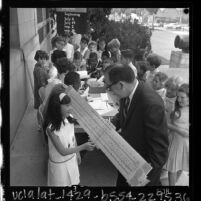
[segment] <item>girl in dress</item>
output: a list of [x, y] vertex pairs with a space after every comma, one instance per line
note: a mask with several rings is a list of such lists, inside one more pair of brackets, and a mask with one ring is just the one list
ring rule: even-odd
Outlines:
[[[166, 92], [165, 103], [166, 118], [168, 123], [171, 123], [170, 114], [174, 111], [176, 98], [177, 98], [177, 94], [178, 86], [179, 86], [175, 79], [175, 77], [170, 77], [165, 83]], [[166, 178], [167, 176], [167, 170], [163, 169], [163, 170], [161, 174], [161, 178]], [[171, 130], [168, 130], [168, 135], [169, 141], [170, 143], [172, 139]]]
[[48, 137], [49, 158], [48, 165], [48, 186], [65, 186], [78, 185], [80, 181], [78, 165], [79, 161], [77, 161], [77, 155], [80, 151], [85, 150], [92, 151], [95, 147], [92, 142], [87, 142], [79, 146], [76, 146], [76, 142], [74, 132], [74, 126], [70, 112], [71, 114], [70, 98], [64, 93], [65, 89], [61, 86], [59, 89], [57, 84], [56, 89], [52, 91], [48, 105], [47, 112], [45, 120], [45, 124]]
[[182, 84], [179, 88], [177, 94], [177, 98], [175, 104], [175, 108], [173, 112], [171, 114], [171, 118], [172, 122], [167, 124], [169, 129], [170, 129], [172, 137], [171, 140], [169, 148], [169, 154], [167, 162], [164, 168], [168, 171], [168, 175], [169, 185], [174, 187], [179, 178], [183, 170], [184, 171], [189, 171], [189, 85], [187, 84]]
[[176, 81], [174, 77], [170, 77], [165, 83], [166, 93], [165, 104], [166, 114], [168, 122], [170, 122], [170, 114], [174, 111], [175, 103], [177, 96], [177, 91], [179, 86]]

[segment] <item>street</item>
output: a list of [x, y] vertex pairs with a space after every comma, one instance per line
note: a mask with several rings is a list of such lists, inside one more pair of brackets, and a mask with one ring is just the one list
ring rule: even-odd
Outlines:
[[153, 30], [152, 33], [151, 40], [152, 48], [153, 52], [163, 57], [168, 60], [170, 60], [171, 51], [173, 50], [176, 51], [180, 51], [180, 49], [174, 47], [174, 41], [176, 36], [178, 35], [182, 35], [188, 33], [186, 32], [173, 31], [165, 30]]
[[[152, 47], [152, 51], [158, 55], [160, 55], [162, 58], [162, 63], [163, 64], [159, 67], [160, 71], [165, 73], [169, 76], [167, 77], [176, 76], [181, 76], [183, 79], [183, 81], [189, 83], [189, 68], [169, 68], [169, 64], [171, 53], [172, 50], [177, 51], [182, 51], [179, 49], [174, 47], [174, 41], [176, 36], [179, 35], [186, 34], [187, 32], [174, 31], [164, 30], [156, 30], [152, 31], [151, 41]], [[165, 61], [165, 65], [163, 65], [164, 64], [163, 62]]]

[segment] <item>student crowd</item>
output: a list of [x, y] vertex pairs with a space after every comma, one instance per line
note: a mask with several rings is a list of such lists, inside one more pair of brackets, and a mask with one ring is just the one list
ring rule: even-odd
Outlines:
[[[42, 50], [37, 50], [34, 58], [37, 62], [33, 71], [34, 79], [34, 108], [37, 109], [37, 119], [39, 127], [39, 131], [43, 130], [47, 141], [49, 150], [48, 169], [48, 186], [65, 186], [78, 185], [80, 181], [78, 164], [81, 162], [80, 152], [84, 151], [91, 151], [95, 148], [95, 144], [89, 140], [77, 145], [74, 129], [76, 122], [71, 113], [71, 108], [70, 104], [71, 100], [65, 92], [67, 87], [71, 85], [79, 94], [83, 93], [82, 89], [86, 89], [86, 82], [82, 84], [79, 71], [87, 71], [88, 77], [96, 79], [103, 82], [108, 95], [119, 108], [119, 113], [111, 121], [119, 132], [134, 149], [152, 165], [153, 169], [148, 177], [150, 181], [149, 185], [161, 185], [160, 178], [164, 171], [168, 171], [168, 178], [170, 187], [175, 185], [182, 171], [189, 171], [189, 87], [188, 83], [183, 83], [183, 79], [179, 76], [168, 77], [165, 73], [159, 71], [161, 63], [160, 57], [153, 53], [140, 59], [136, 57], [131, 49], [121, 50], [120, 41], [116, 38], [108, 42], [102, 37], [94, 41], [85, 36], [81, 36], [80, 45], [74, 44], [69, 33], [52, 38], [52, 49], [49, 54]], [[117, 182], [117, 186], [123, 186], [128, 185], [119, 172]], [[124, 119], [125, 115], [128, 115], [128, 120]], [[129, 100], [127, 105], [126, 101], [127, 97]]]

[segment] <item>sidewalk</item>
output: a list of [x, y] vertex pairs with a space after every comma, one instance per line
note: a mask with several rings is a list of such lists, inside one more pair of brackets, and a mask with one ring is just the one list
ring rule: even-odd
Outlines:
[[13, 186], [42, 186], [46, 185], [46, 178], [44, 173], [45, 163], [47, 152], [44, 140], [42, 134], [37, 132], [36, 114], [36, 110], [33, 109], [33, 102], [30, 102], [16, 134], [14, 141], [11, 146], [10, 151], [10, 185]]

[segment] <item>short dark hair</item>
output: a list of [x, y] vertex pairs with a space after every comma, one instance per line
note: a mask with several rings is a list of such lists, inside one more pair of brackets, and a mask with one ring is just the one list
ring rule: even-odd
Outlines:
[[73, 64], [66, 58], [64, 57], [62, 58], [57, 59], [56, 64], [55, 62], [55, 66], [57, 69], [59, 74], [65, 73], [69, 71], [72, 71], [74, 68]]
[[135, 77], [134, 71], [132, 70], [130, 66], [121, 64], [115, 64], [110, 67], [111, 68], [108, 72], [109, 78], [112, 83], [116, 83], [120, 81], [123, 81], [128, 83], [132, 83], [134, 81]]
[[53, 64], [55, 64], [57, 60], [57, 59], [62, 58], [67, 56], [65, 51], [59, 50], [54, 50], [52, 54], [51, 55], [51, 60]]
[[37, 62], [39, 58], [42, 59], [44, 58], [48, 60], [49, 58], [48, 54], [44, 51], [42, 50], [37, 50], [34, 57], [34, 58]]
[[91, 52], [89, 55], [89, 59], [96, 59], [94, 58], [98, 59], [98, 56], [96, 52]]
[[125, 49], [127, 50], [123, 50], [122, 49], [121, 54], [124, 58], [133, 59], [133, 55], [134, 57], [133, 52], [131, 49]]
[[105, 50], [104, 52], [103, 50], [101, 57], [106, 56], [107, 58], [111, 58], [110, 57], [109, 51]]
[[80, 75], [76, 72], [68, 72], [65, 77], [64, 80], [64, 84], [68, 85], [72, 85], [75, 90], [78, 91], [80, 87], [81, 82], [80, 77]]
[[90, 40], [86, 37], [84, 35], [81, 39], [81, 42], [87, 44], [88, 46], [89, 41]]
[[156, 54], [152, 53], [147, 56], [147, 61], [151, 64], [149, 65], [154, 65], [156, 69], [157, 68], [161, 65], [161, 60], [159, 56]]
[[82, 59], [82, 55], [79, 51], [75, 51], [74, 54], [74, 58], [75, 60]]
[[143, 71], [144, 74], [148, 69], [148, 65], [146, 61], [137, 61], [136, 63], [136, 67]]

